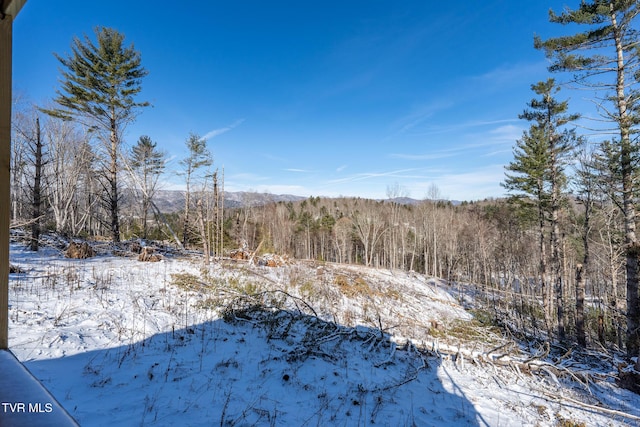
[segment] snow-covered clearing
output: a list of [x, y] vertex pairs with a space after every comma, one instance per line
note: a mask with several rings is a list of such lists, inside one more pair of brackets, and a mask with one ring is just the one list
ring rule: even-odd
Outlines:
[[564, 420], [591, 426], [640, 425], [640, 396], [618, 388], [613, 381], [614, 362], [595, 368], [565, 364], [568, 376], [545, 366], [533, 373], [523, 372], [519, 363], [528, 357], [515, 351], [502, 359], [497, 348], [515, 348], [498, 330], [482, 326], [456, 302], [442, 282], [413, 273], [303, 262], [273, 268], [226, 262], [202, 270], [201, 260], [169, 257], [157, 263], [142, 263], [132, 257], [100, 256], [84, 260], [67, 260], [53, 247], [34, 254], [12, 243], [11, 262], [25, 271], [10, 277], [10, 347], [82, 426], [169, 426], [252, 426], [368, 426], [555, 426]]

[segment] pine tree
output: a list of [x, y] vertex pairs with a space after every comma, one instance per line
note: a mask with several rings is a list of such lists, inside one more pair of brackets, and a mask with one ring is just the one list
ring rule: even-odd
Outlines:
[[637, 47], [638, 31], [633, 27], [640, 8], [638, 0], [584, 0], [576, 10], [566, 8], [559, 16], [550, 10], [550, 21], [564, 25], [577, 24], [587, 28], [571, 35], [542, 40], [539, 36], [534, 39], [535, 48], [543, 49], [552, 62], [550, 72], [573, 72], [573, 82], [600, 93], [595, 98], [599, 110], [604, 118], [614, 123], [619, 134], [619, 165], [622, 193], [622, 209], [625, 220], [624, 230], [625, 234], [627, 291], [627, 352], [630, 357], [640, 354], [640, 300], [638, 296], [638, 258], [640, 251], [636, 235], [636, 212], [634, 204], [637, 147], [632, 141], [633, 128], [638, 122], [639, 99], [633, 86], [637, 81], [640, 52]]
[[525, 196], [532, 198], [537, 209], [539, 232], [540, 270], [547, 325], [549, 325], [552, 304], [550, 284], [547, 277], [546, 250], [544, 242], [546, 223], [550, 223], [551, 258], [552, 276], [555, 289], [559, 340], [565, 340], [563, 289], [560, 250], [559, 216], [563, 190], [566, 185], [566, 178], [564, 170], [567, 156], [577, 144], [579, 140], [573, 129], [561, 129], [565, 125], [579, 117], [575, 114], [567, 114], [568, 101], [559, 102], [552, 95], [560, 90], [552, 79], [532, 85], [532, 90], [541, 98], [534, 98], [527, 104], [528, 108], [518, 117], [534, 122], [522, 140], [518, 141], [514, 155], [515, 159], [506, 169], [517, 174], [507, 175], [504, 185], [509, 191], [515, 191], [520, 197]]
[[530, 129], [524, 132], [522, 138], [517, 141], [514, 150], [514, 160], [506, 167], [505, 180], [502, 184], [512, 195], [512, 200], [521, 210], [529, 210], [533, 207], [536, 213], [538, 228], [538, 240], [540, 261], [539, 268], [540, 282], [543, 300], [546, 329], [550, 329], [550, 304], [551, 296], [549, 284], [545, 238], [546, 220], [546, 209], [549, 200], [548, 177], [548, 164], [549, 160], [547, 146], [543, 136], [543, 130], [535, 125], [531, 125]]
[[165, 167], [166, 157], [165, 153], [157, 149], [157, 143], [153, 142], [149, 136], [143, 135], [139, 139], [136, 145], [132, 147], [131, 156], [131, 166], [136, 176], [138, 185], [142, 192], [142, 214], [143, 236], [145, 240], [148, 236], [148, 231], [147, 216], [156, 188], [157, 182]]
[[140, 107], [150, 105], [146, 102], [137, 102], [135, 98], [141, 90], [141, 79], [148, 73], [141, 65], [140, 53], [134, 49], [133, 45], [126, 47], [124, 43], [124, 35], [111, 28], [97, 27], [95, 31], [97, 45], [85, 35], [84, 40], [75, 37], [71, 46], [72, 52], [67, 58], [54, 54], [62, 65], [62, 86], [54, 100], [59, 105], [56, 109], [42, 110], [49, 114], [67, 120], [75, 119], [94, 131], [103, 143], [106, 153], [104, 178], [106, 182], [103, 186], [105, 193], [104, 201], [110, 214], [109, 224], [113, 242], [120, 241], [119, 212], [119, 189], [118, 185], [119, 151], [125, 126], [135, 119]]
[[563, 288], [563, 276], [561, 268], [559, 217], [563, 189], [566, 185], [565, 169], [567, 156], [580, 141], [573, 129], [560, 130], [565, 125], [580, 118], [578, 114], [567, 114], [568, 106], [568, 101], [558, 102], [552, 95], [560, 90], [555, 84], [554, 78], [544, 82], [540, 82], [532, 86], [532, 90], [541, 98], [530, 100], [529, 109], [524, 111], [520, 118], [535, 122], [537, 127], [542, 129], [548, 155], [549, 207], [551, 236], [551, 261], [556, 297], [556, 306], [558, 322], [558, 336], [560, 340], [565, 340]]

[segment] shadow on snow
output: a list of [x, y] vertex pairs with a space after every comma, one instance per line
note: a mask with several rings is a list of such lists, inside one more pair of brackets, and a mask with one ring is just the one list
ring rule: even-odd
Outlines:
[[426, 356], [412, 345], [397, 345], [378, 329], [361, 326], [346, 327], [294, 310], [266, 310], [260, 307], [247, 306], [225, 312], [224, 318], [154, 335], [137, 343], [60, 358], [25, 363], [82, 426], [114, 425], [265, 426], [361, 426], [374, 425], [407, 426], [478, 426], [487, 424], [446, 373], [438, 376], [440, 359]]

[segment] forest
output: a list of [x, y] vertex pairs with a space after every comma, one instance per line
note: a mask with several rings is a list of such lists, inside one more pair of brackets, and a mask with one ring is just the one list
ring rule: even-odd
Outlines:
[[[58, 58], [62, 67], [62, 87], [49, 105], [32, 105], [24, 99], [14, 98], [11, 159], [12, 227], [29, 231], [32, 250], [38, 250], [40, 233], [55, 232], [68, 237], [110, 240], [116, 246], [121, 240], [146, 239], [169, 242], [185, 250], [202, 250], [208, 263], [237, 249], [250, 254], [271, 254], [325, 262], [359, 264], [380, 268], [408, 270], [458, 283], [469, 283], [476, 286], [495, 322], [517, 333], [566, 346], [600, 346], [625, 351], [630, 358], [640, 355], [639, 245], [636, 236], [639, 168], [637, 132], [640, 121], [638, 86], [640, 76], [637, 25], [638, 4], [633, 1], [591, 1], [557, 15], [551, 11], [550, 22], [582, 26], [576, 34], [543, 40], [537, 37], [533, 44], [549, 58], [551, 78], [531, 85], [532, 97], [518, 114], [530, 126], [514, 144], [512, 162], [505, 166], [504, 198], [456, 203], [444, 200], [435, 184], [421, 202], [408, 203], [403, 185], [390, 183], [384, 200], [312, 197], [300, 201], [253, 203], [250, 197], [239, 207], [224, 207], [224, 171], [216, 169], [206, 139], [196, 134], [187, 135], [179, 173], [184, 185], [180, 211], [162, 212], [155, 201], [168, 158], [151, 136], [141, 135], [135, 143], [125, 144], [125, 129], [149, 103], [137, 101], [145, 73], [139, 52], [123, 43], [124, 36], [111, 28], [96, 28], [95, 41], [75, 38], [71, 55]], [[597, 133], [575, 125], [585, 119], [566, 100], [565, 92], [577, 87], [589, 92], [601, 115], [597, 121], [606, 128]]]

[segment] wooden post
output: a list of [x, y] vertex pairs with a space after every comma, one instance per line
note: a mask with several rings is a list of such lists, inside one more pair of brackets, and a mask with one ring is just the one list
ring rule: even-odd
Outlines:
[[8, 350], [8, 298], [9, 266], [9, 237], [10, 215], [10, 165], [11, 143], [11, 114], [12, 92], [12, 30], [13, 20], [27, 0], [0, 0], [0, 350]]
[[11, 109], [12, 95], [11, 91], [12, 53], [12, 28], [13, 16], [4, 14], [4, 18], [0, 20], [0, 349], [8, 349], [8, 289], [9, 267], [10, 178], [11, 128]]

